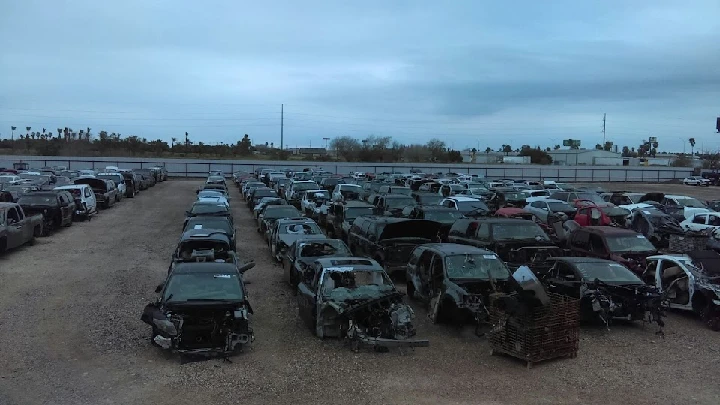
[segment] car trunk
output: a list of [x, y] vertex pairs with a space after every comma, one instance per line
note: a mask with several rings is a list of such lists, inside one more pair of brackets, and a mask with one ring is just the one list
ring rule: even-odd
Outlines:
[[422, 244], [431, 242], [436, 239], [442, 225], [436, 221], [424, 220], [409, 220], [386, 224], [379, 236], [377, 243], [385, 248], [385, 261], [391, 263], [399, 263], [403, 264], [407, 263], [414, 248]]
[[104, 180], [98, 179], [93, 179], [90, 178], [86, 179], [76, 179], [74, 183], [77, 184], [86, 184], [90, 186], [92, 190], [95, 195], [96, 199], [99, 203], [105, 202], [106, 198], [106, 194], [108, 191], [107, 184]]

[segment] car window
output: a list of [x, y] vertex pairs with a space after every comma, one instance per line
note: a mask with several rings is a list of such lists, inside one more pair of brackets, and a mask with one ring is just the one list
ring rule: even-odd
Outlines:
[[488, 225], [479, 223], [477, 228], [477, 232], [476, 234], [477, 238], [486, 240], [490, 239], [490, 229]]
[[706, 219], [707, 215], [696, 215], [693, 219], [693, 221], [691, 222], [698, 224], [706, 224]]

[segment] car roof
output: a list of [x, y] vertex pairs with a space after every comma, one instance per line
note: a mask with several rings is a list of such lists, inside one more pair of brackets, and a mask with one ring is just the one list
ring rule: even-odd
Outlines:
[[279, 224], [286, 223], [312, 223], [316, 224], [317, 223], [313, 220], [309, 218], [303, 218], [297, 217], [299, 218], [282, 218], [277, 220], [278, 225]]
[[546, 198], [546, 199], [535, 200], [538, 201], [539, 201], [551, 203], [551, 202], [556, 203], [567, 203], [566, 201], [562, 200]]
[[373, 207], [373, 205], [369, 203], [362, 201], [353, 200], [342, 203], [338, 203], [350, 208], [351, 207]]
[[457, 202], [474, 202], [483, 201], [477, 198], [468, 197], [460, 196], [453, 196], [451, 197], [447, 197], [447, 199], [453, 200]]
[[204, 262], [182, 262], [176, 264], [171, 274], [173, 275], [178, 274], [202, 273], [217, 274], [238, 274], [237, 268], [234, 263]]
[[384, 194], [383, 197], [387, 199], [390, 198], [390, 199], [395, 198], [410, 198], [412, 197], [404, 194], [399, 194], [387, 193], [389, 194]]
[[686, 199], [695, 198], [690, 196], [684, 195], [671, 195], [667, 194], [663, 197], [667, 198], [680, 199]]
[[181, 241], [194, 240], [212, 240], [229, 242], [229, 239], [225, 231], [220, 229], [188, 229], [183, 233], [181, 237]]
[[532, 221], [526, 220], [527, 219], [517, 218], [493, 217], [481, 217], [476, 220], [489, 224], [536, 224]]
[[437, 252], [442, 253], [449, 255], [472, 254], [490, 254], [495, 255], [495, 253], [486, 249], [484, 249], [468, 245], [452, 243], [430, 243], [428, 244], [424, 244], [420, 246], [426, 248], [431, 249]]

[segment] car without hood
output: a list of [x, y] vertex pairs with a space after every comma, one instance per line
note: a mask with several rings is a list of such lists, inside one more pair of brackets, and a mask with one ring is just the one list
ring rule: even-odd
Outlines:
[[334, 257], [317, 259], [298, 284], [298, 305], [300, 317], [314, 332], [320, 338], [335, 337], [349, 340], [354, 351], [358, 351], [362, 345], [372, 346], [377, 350], [386, 350], [390, 347], [424, 347], [429, 345], [428, 340], [415, 340], [414, 313], [411, 307], [403, 302], [403, 294], [397, 290], [387, 274], [378, 263], [370, 259], [354, 257]]
[[314, 261], [322, 257], [344, 257], [353, 256], [346, 244], [342, 241], [338, 239], [322, 238], [316, 238], [303, 238], [295, 240], [282, 257], [282, 263], [286, 281], [288, 282], [292, 290], [293, 294], [297, 294], [297, 285], [302, 278], [304, 273], [312, 267]]

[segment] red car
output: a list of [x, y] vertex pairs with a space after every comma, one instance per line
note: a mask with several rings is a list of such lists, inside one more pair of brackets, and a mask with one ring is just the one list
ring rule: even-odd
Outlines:
[[512, 218], [516, 218], [529, 220], [533, 220], [534, 216], [533, 214], [521, 208], [499, 208], [495, 213], [495, 217]]

